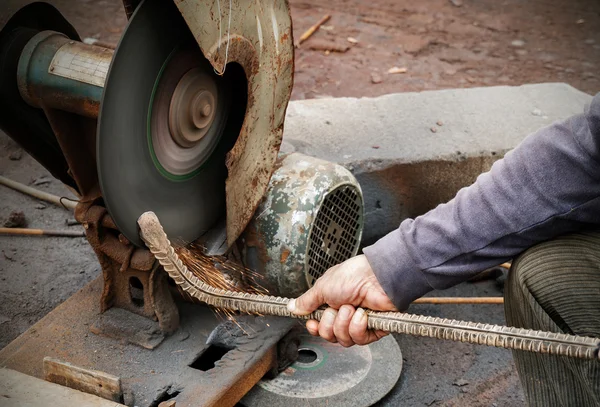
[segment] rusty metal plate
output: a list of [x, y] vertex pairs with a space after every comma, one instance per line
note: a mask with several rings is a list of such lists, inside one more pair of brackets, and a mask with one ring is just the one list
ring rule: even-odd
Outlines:
[[248, 223], [265, 192], [274, 167], [282, 138], [285, 114], [293, 84], [294, 56], [291, 19], [287, 0], [256, 1], [238, 0], [175, 0], [176, 4], [205, 56], [217, 72], [223, 72], [227, 63], [238, 63], [244, 69], [248, 83], [248, 101], [244, 123], [236, 143], [227, 158], [228, 178], [226, 182], [227, 240], [229, 246], [237, 239]]
[[233, 406], [272, 366], [279, 341], [297, 323], [292, 320], [276, 317], [239, 316], [237, 320], [247, 327], [246, 334], [234, 338], [231, 350], [223, 354], [206, 343], [211, 332], [223, 319], [208, 307], [198, 304], [180, 303], [182, 323], [178, 331], [164, 339], [160, 345], [153, 350], [146, 349], [121, 341], [91, 333], [90, 328], [98, 318], [98, 305], [102, 292], [102, 278], [98, 278], [80, 290], [0, 351], [0, 365], [39, 378], [44, 378], [43, 361], [45, 357], [52, 357], [86, 369], [91, 369], [120, 377], [125, 404], [129, 406], [152, 407], [158, 406], [163, 401], [175, 401], [177, 407], [216, 406]]

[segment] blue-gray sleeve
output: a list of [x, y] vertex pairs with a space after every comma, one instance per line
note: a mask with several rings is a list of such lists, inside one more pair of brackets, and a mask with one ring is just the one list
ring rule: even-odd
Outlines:
[[434, 289], [444, 289], [466, 280], [483, 270], [508, 260], [535, 244], [565, 233], [600, 227], [600, 92], [582, 114], [542, 129], [526, 138], [520, 145], [494, 164], [490, 171], [479, 176], [474, 184], [460, 190], [452, 200], [414, 219], [405, 219], [400, 226], [364, 251], [381, 285], [399, 310], [405, 310], [413, 300]]

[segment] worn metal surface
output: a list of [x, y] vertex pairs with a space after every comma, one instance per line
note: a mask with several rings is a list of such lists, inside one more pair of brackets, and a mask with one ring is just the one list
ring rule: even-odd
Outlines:
[[35, 35], [24, 48], [19, 61], [17, 76], [17, 82], [20, 93], [24, 100], [32, 106], [39, 108], [43, 107], [57, 109], [92, 118], [97, 118], [107, 68], [112, 56], [112, 50], [100, 47], [83, 44], [71, 40], [63, 34], [51, 31], [44, 31]]
[[63, 155], [68, 165], [70, 177], [75, 181], [76, 189], [80, 202], [91, 202], [99, 198], [101, 193], [98, 183], [97, 173], [94, 171], [96, 160], [94, 153], [94, 147], [96, 120], [56, 109], [43, 107], [43, 111], [49, 123]]
[[[487, 324], [453, 320], [396, 312], [378, 312], [366, 310], [368, 317], [368, 328], [390, 332], [490, 346], [585, 359], [600, 360], [600, 339], [596, 338], [563, 334]], [[178, 257], [163, 230], [158, 219], [152, 212], [143, 214], [138, 221], [141, 235], [150, 250], [175, 282], [193, 297], [217, 308], [263, 315], [275, 315], [305, 320], [309, 319], [320, 320], [324, 311], [323, 307], [308, 315], [300, 316], [290, 313], [287, 308], [289, 298], [234, 292], [213, 287], [203, 282], [191, 273]]]
[[230, 247], [248, 224], [265, 192], [276, 161], [282, 136], [285, 113], [293, 85], [294, 55], [292, 35], [292, 24], [287, 0], [271, 0], [266, 2], [239, 0], [225, 0], [218, 2], [211, 0], [177, 0], [176, 4], [205, 56], [217, 72], [225, 72], [228, 63], [238, 63], [244, 70], [248, 84], [248, 101], [245, 119], [237, 141], [227, 158], [228, 177], [226, 185], [227, 241]]
[[96, 279], [65, 302], [0, 351], [0, 365], [43, 379], [43, 360], [47, 355], [84, 368], [97, 370], [120, 377], [125, 404], [130, 406], [149, 407], [170, 399], [175, 400], [178, 407], [189, 406], [222, 406], [233, 405], [240, 397], [262, 377], [261, 373], [269, 369], [274, 361], [273, 356], [278, 342], [294, 324], [292, 320], [274, 317], [237, 317], [250, 329], [234, 343], [234, 349], [223, 356], [214, 358], [215, 366], [206, 371], [193, 364], [206, 352], [210, 355], [210, 350], [206, 342], [211, 332], [223, 319], [212, 310], [204, 305], [184, 303], [179, 304], [182, 324], [178, 332], [168, 337], [153, 351], [135, 345], [90, 333], [90, 327], [98, 316], [98, 304], [102, 290], [102, 279]]
[[[362, 230], [362, 194], [356, 179], [348, 170], [336, 164], [296, 153], [279, 157], [276, 170], [271, 179], [265, 196], [243, 236], [246, 248], [246, 263], [263, 277], [261, 284], [273, 294], [295, 297], [306, 291], [325, 270], [355, 255], [359, 247]], [[344, 201], [337, 199], [347, 195], [348, 199]], [[331, 202], [332, 198], [339, 202]]]
[[90, 326], [90, 331], [94, 334], [111, 338], [118, 342], [129, 343], [151, 350], [159, 346], [165, 340], [165, 335], [160, 328], [158, 323], [148, 318], [131, 312], [121, 308], [113, 307], [99, 315], [96, 319]]

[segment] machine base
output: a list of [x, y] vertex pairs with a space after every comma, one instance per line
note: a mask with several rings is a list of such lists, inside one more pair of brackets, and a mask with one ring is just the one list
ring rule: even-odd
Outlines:
[[92, 333], [91, 329], [99, 317], [98, 307], [102, 290], [102, 279], [98, 278], [83, 288], [0, 351], [0, 366], [15, 370], [34, 377], [44, 378], [43, 361], [44, 357], [52, 357], [82, 368], [97, 370], [121, 378], [124, 404], [140, 406], [157, 406], [164, 401], [176, 401], [177, 407], [192, 405], [219, 406], [233, 405], [268, 372], [277, 366], [277, 344], [297, 322], [283, 318], [239, 316], [238, 320], [243, 320], [246, 333], [235, 340], [235, 349], [230, 350], [206, 345], [207, 338], [216, 326], [225, 319], [204, 305], [185, 303], [178, 304], [181, 318], [180, 328], [151, 351], [124, 340], [118, 340]]

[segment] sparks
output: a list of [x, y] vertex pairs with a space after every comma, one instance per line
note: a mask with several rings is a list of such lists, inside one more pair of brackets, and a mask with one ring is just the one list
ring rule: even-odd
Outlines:
[[[193, 274], [205, 283], [215, 288], [232, 291], [256, 294], [268, 294], [268, 290], [261, 286], [259, 282], [260, 274], [222, 256], [208, 256], [204, 254], [204, 246], [193, 243], [186, 246], [180, 246], [175, 248], [176, 253], [182, 261]], [[221, 318], [232, 321], [237, 324], [235, 317], [236, 313], [227, 309], [215, 309], [216, 314]]]

